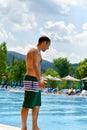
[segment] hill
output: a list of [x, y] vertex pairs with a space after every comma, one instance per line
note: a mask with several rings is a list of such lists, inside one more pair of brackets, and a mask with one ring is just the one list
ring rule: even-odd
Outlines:
[[[25, 60], [26, 58], [26, 56], [22, 54], [12, 51], [8, 51], [8, 58], [7, 62], [9, 65], [12, 58], [13, 54], [14, 55], [16, 59], [20, 59]], [[42, 72], [45, 72], [47, 70], [45, 69], [52, 68], [56, 70], [53, 66], [53, 63], [43, 59], [41, 63], [41, 68]], [[75, 68], [77, 68], [78, 64], [79, 63], [76, 63], [71, 65]]]
[[[16, 59], [20, 59], [25, 60], [26, 58], [26, 56], [22, 54], [12, 51], [8, 51], [8, 58], [7, 62], [9, 65], [12, 58], [13, 54], [14, 55]], [[46, 69], [50, 68], [54, 68], [53, 67], [52, 63], [48, 61], [43, 59], [41, 65], [42, 71], [43, 73]]]
[[16, 59], [21, 59], [25, 60], [25, 55], [15, 52], [11, 51], [7, 51], [9, 52], [7, 54], [8, 58], [7, 62], [9, 65], [12, 58], [13, 54], [14, 55]]

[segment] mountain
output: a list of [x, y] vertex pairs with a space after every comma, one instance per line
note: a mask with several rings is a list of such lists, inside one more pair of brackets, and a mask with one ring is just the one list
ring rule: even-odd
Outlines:
[[73, 67], [77, 68], [78, 67], [78, 63], [74, 63], [73, 65], [72, 63]]
[[[26, 56], [22, 54], [12, 51], [8, 51], [8, 58], [7, 62], [9, 65], [12, 58], [13, 54], [14, 55], [16, 59], [20, 59], [25, 60], [26, 58]], [[45, 69], [52, 68], [55, 70], [57, 70], [53, 67], [53, 63], [43, 59], [41, 63], [41, 71], [44, 72], [47, 70]], [[73, 67], [77, 68], [78, 67], [78, 63], [72, 64], [73, 66]]]
[[22, 54], [16, 52], [10, 51], [8, 51], [7, 56], [8, 56], [8, 60], [7, 63], [9, 64], [11, 60], [13, 55], [14, 55], [16, 59], [21, 59], [25, 60], [25, 58], [26, 56]]
[[[26, 56], [22, 54], [12, 51], [8, 51], [7, 56], [8, 54], [8, 58], [7, 62], [9, 65], [12, 58], [13, 54], [14, 55], [16, 59], [20, 59], [25, 60], [26, 58]], [[46, 69], [50, 68], [54, 68], [53, 67], [52, 63], [48, 61], [43, 59], [41, 63], [41, 68], [43, 73]]]

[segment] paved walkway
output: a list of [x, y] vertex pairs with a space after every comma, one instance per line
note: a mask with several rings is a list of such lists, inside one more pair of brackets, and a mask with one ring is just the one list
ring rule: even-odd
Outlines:
[[0, 124], [0, 130], [22, 130], [19, 128], [15, 127], [2, 124]]

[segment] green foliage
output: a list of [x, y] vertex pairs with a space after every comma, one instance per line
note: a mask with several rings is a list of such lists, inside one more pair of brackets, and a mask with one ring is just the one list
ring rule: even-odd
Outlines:
[[59, 77], [59, 76], [58, 72], [57, 72], [51, 68], [49, 68], [45, 71], [46, 72], [41, 75], [45, 76], [50, 75], [54, 77]]
[[76, 70], [76, 77], [78, 78], [82, 78], [87, 77], [87, 58], [84, 59], [84, 60], [80, 62]]
[[7, 51], [6, 42], [4, 42], [0, 44], [0, 74], [5, 74], [7, 71]]
[[[45, 73], [42, 74], [43, 77], [46, 76], [50, 75], [54, 77], [59, 77], [59, 76], [58, 72], [57, 72], [51, 68], [48, 68]], [[57, 87], [57, 85], [58, 81], [52, 80], [48, 80], [46, 85], [44, 86], [47, 87], [53, 88], [52, 89]], [[48, 82], [50, 85], [48, 86]]]
[[68, 60], [66, 59], [68, 58], [63, 58], [59, 57], [61, 58], [55, 59], [53, 60], [53, 64], [56, 68], [58, 73], [59, 73], [60, 77], [62, 77], [66, 76], [70, 74], [71, 67], [72, 67]]
[[[16, 60], [14, 54], [12, 58], [12, 59], [9, 66], [8, 67], [7, 60], [7, 51], [6, 42], [4, 42], [0, 44], [0, 74], [8, 74], [9, 82], [10, 84], [14, 79], [17, 83], [19, 81], [23, 81], [23, 77], [24, 77], [26, 71], [26, 67], [25, 60], [17, 59]], [[59, 59], [54, 59], [53, 61], [53, 65], [55, 66], [57, 71], [53, 70], [55, 69], [49, 68], [45, 71], [46, 72], [41, 75], [44, 76], [50, 75], [54, 77], [63, 77], [70, 74], [73, 75], [71, 74], [76, 74], [76, 77], [80, 79], [86, 77], [87, 77], [87, 58], [80, 62], [76, 70], [75, 70], [74, 66], [73, 68], [72, 66], [67, 59], [68, 58], [57, 58]], [[66, 81], [62, 81], [61, 80], [59, 89], [69, 88], [68, 87], [68, 82]], [[52, 80], [48, 81], [50, 84], [49, 88], [50, 87], [53, 88], [56, 88], [58, 84], [58, 81], [54, 81]], [[74, 82], [73, 84], [73, 88], [75, 88], [75, 90], [77, 86], [77, 82]], [[6, 80], [6, 77], [4, 76], [2, 77], [0, 77], [0, 83], [3, 77], [4, 80]], [[48, 84], [46, 84], [46, 87], [48, 87]]]
[[[7, 74], [7, 51], [6, 42], [4, 42], [0, 44], [0, 74]], [[2, 76], [4, 77], [0, 76], [0, 82], [1, 82], [3, 78], [6, 82], [6, 76]]]
[[22, 81], [25, 73], [26, 66], [25, 65], [25, 61], [24, 60], [16, 59], [15, 58], [13, 55], [10, 66], [9, 78], [10, 82], [13, 80], [17, 81], [15, 82]]
[[[69, 89], [69, 81], [63, 80], [62, 80], [60, 85], [59, 90], [65, 89]], [[73, 89], [77, 89], [78, 85], [77, 87], [78, 83], [79, 82], [73, 82], [72, 80], [72, 85]]]
[[67, 82], [68, 81], [61, 81], [61, 83], [59, 89], [60, 90], [64, 89], [68, 89]]
[[53, 88], [51, 89], [56, 88], [57, 88], [57, 81], [53, 80], [48, 80], [46, 84], [45, 83], [45, 88]]

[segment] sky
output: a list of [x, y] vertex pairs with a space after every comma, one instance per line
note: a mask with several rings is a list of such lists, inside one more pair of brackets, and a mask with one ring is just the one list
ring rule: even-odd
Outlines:
[[67, 60], [71, 63], [78, 63], [82, 61], [86, 58], [87, 58], [87, 0], [42, 0], [13, 0], [0, 0], [0, 43], [2, 43], [6, 40], [8, 52], [9, 51], [13, 51], [26, 55], [29, 49], [30, 48], [38, 43], [38, 38], [43, 35], [47, 35], [51, 40], [51, 44], [50, 49], [45, 52], [40, 53], [42, 54], [43, 59], [53, 62], [53, 59], [56, 59], [61, 57], [63, 58], [67, 58]]

